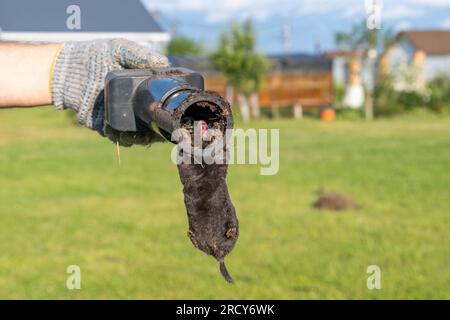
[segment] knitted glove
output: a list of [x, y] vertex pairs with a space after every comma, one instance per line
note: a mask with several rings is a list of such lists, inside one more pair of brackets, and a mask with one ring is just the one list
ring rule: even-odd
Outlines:
[[122, 133], [104, 127], [104, 103], [103, 94], [105, 77], [109, 71], [128, 68], [142, 68], [167, 67], [169, 63], [166, 57], [152, 52], [134, 42], [123, 39], [112, 39], [110, 40], [98, 40], [82, 42], [68, 42], [64, 44], [55, 61], [51, 82], [53, 103], [57, 109], [71, 108], [77, 112], [79, 122], [83, 125], [97, 131], [103, 136], [107, 135], [111, 140], [116, 141], [124, 145], [130, 145], [134, 143], [149, 144], [156, 137], [152, 134], [147, 137], [139, 137], [138, 134]]

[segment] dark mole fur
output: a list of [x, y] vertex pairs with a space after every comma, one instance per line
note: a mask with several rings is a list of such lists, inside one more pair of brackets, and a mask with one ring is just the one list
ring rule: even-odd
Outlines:
[[208, 254], [213, 256], [218, 260], [221, 273], [225, 279], [229, 282], [233, 281], [227, 270], [224, 262], [224, 258], [233, 248], [237, 240], [239, 233], [239, 228], [235, 210], [230, 198], [226, 184], [227, 164], [213, 164], [209, 165], [201, 164], [180, 164], [178, 167], [180, 178], [183, 185], [184, 200], [189, 220], [189, 225], [188, 236], [195, 247]]

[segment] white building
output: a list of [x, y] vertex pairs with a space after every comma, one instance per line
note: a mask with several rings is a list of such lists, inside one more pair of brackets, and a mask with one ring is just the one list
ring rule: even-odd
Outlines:
[[427, 81], [443, 73], [450, 75], [450, 30], [412, 30], [399, 33], [396, 44], [389, 49], [387, 53], [388, 63], [390, 71], [394, 70], [403, 64], [413, 64], [420, 67], [422, 78]]
[[163, 51], [170, 40], [170, 34], [162, 29], [154, 14], [148, 11], [139, 0], [33, 0], [0, 0], [0, 41], [62, 42], [72, 40], [88, 40], [104, 38], [113, 38], [122, 37], [145, 45], [154, 50]]

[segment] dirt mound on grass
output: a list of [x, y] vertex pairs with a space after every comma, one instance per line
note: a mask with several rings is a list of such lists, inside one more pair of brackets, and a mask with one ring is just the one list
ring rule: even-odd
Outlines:
[[317, 209], [322, 210], [330, 210], [334, 211], [351, 210], [357, 209], [360, 207], [354, 200], [347, 196], [341, 193], [335, 192], [320, 192], [318, 199], [314, 202], [312, 206]]

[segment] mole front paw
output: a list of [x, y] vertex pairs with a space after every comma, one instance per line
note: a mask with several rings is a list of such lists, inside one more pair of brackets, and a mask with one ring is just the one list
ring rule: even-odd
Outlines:
[[229, 238], [235, 238], [237, 234], [237, 229], [234, 227], [230, 228], [229, 228], [226, 233], [226, 237]]

